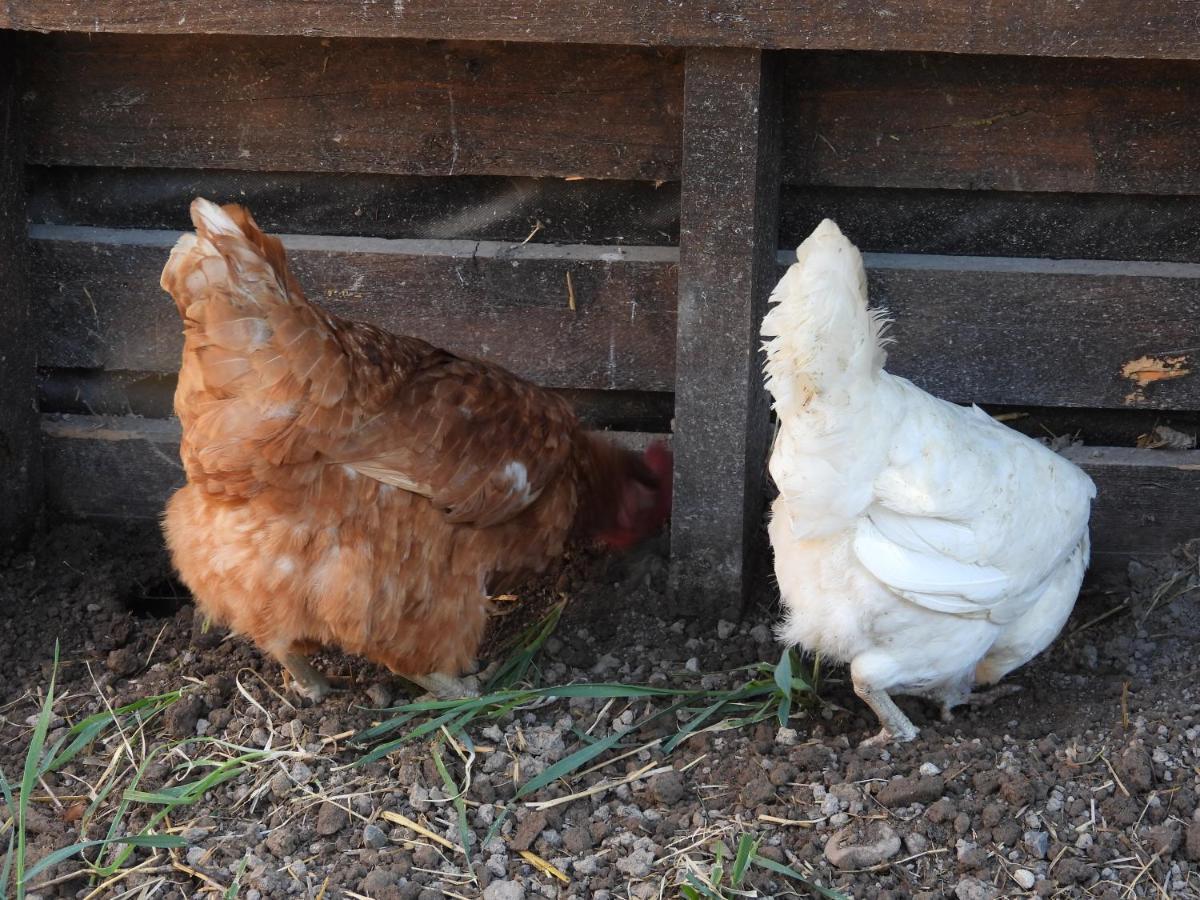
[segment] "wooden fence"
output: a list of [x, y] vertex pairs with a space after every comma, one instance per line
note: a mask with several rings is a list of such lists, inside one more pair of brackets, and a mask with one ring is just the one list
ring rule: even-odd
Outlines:
[[723, 0], [669, 4], [518, 3], [195, 0], [25, 0], [0, 7], [0, 532], [16, 533], [43, 498], [57, 511], [88, 516], [155, 516], [180, 475], [170, 406], [180, 342], [176, 314], [156, 283], [193, 195], [247, 202], [265, 228], [284, 234], [305, 288], [334, 311], [490, 358], [570, 395], [591, 423], [636, 432], [673, 430], [677, 461], [672, 577], [681, 608], [706, 614], [735, 608], [761, 550], [769, 416], [760, 383], [757, 324], [788, 251], [826, 214], [867, 251], [874, 296], [897, 316], [892, 368], [950, 400], [981, 403], [1030, 433], [1077, 433], [1087, 445], [1070, 450], [1100, 484], [1093, 534], [1098, 567], [1162, 553], [1200, 531], [1200, 452], [1136, 449], [1137, 437], [1164, 423], [1195, 434], [1200, 401], [1200, 36], [1190, 0], [1050, 4], [1023, 0], [991, 7], [924, 0], [890, 9], [864, 3], [817, 3], [795, 10]]

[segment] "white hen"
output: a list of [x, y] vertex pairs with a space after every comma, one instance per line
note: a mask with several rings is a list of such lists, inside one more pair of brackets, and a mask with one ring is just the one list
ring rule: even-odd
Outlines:
[[976, 407], [964, 408], [936, 398], [884, 370], [883, 312], [869, 309], [862, 255], [828, 219], [798, 248], [797, 259], [775, 288], [762, 327], [767, 355], [766, 375], [780, 424], [769, 467], [779, 491], [769, 529], [786, 617], [778, 630], [781, 640], [849, 664], [855, 691], [876, 713], [884, 728], [870, 743], [911, 740], [918, 732], [888, 694], [916, 694], [939, 701], [947, 718], [952, 707], [967, 700], [974, 683], [992, 683], [1038, 654], [1058, 635], [1073, 607], [1089, 556], [1088, 520], [1095, 486], [1081, 469], [1037, 442], [1000, 424]]

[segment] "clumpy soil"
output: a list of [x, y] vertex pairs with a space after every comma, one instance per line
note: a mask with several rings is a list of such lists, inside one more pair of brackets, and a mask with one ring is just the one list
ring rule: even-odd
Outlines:
[[[695, 735], [667, 757], [655, 741], [678, 726], [665, 718], [628, 738], [601, 761], [634, 750], [603, 768], [548, 787], [525, 800], [579, 797], [541, 810], [519, 803], [492, 841], [480, 843], [519, 785], [582, 745], [581, 732], [600, 739], [643, 718], [648, 701], [559, 700], [468, 727], [475, 751], [464, 796], [471, 859], [395, 821], [396, 813], [456, 846], [461, 842], [458, 817], [427, 740], [418, 740], [367, 766], [348, 767], [363, 754], [348, 739], [408, 695], [405, 683], [369, 663], [330, 652], [315, 661], [344, 688], [318, 707], [286, 691], [279, 668], [242, 640], [203, 627], [170, 571], [153, 527], [60, 525], [39, 537], [32, 552], [0, 561], [0, 768], [16, 784], [51, 671], [54, 642], [61, 642], [51, 743], [85, 716], [153, 694], [182, 689], [183, 696], [143, 726], [112, 730], [36, 786], [28, 819], [28, 865], [72, 841], [104, 835], [127, 788], [154, 791], [194, 781], [210, 770], [203, 763], [263, 749], [196, 800], [174, 807], [157, 827], [189, 842], [178, 851], [139, 849], [106, 876], [91, 875], [78, 857], [39, 873], [30, 886], [38, 897], [92, 897], [397, 898], [674, 897], [682, 881], [712, 877], [718, 844], [731, 852], [745, 833], [760, 841], [758, 854], [853, 898], [1048, 896], [1200, 897], [1200, 661], [1200, 596], [1195, 547], [1152, 566], [1131, 565], [1128, 579], [1088, 588], [1063, 636], [1046, 654], [1008, 679], [1024, 690], [944, 723], [921, 701], [900, 700], [922, 731], [918, 741], [885, 749], [856, 747], [877, 728], [837, 670], [824, 672], [819, 702], [780, 730], [776, 721]], [[569, 601], [559, 626], [536, 660], [541, 682], [598, 681], [704, 688], [736, 687], [750, 677], [737, 667], [778, 658], [769, 602], [735, 622], [664, 621], [662, 558], [653, 551], [618, 562], [578, 559], [505, 608], [493, 647], [560, 594]], [[739, 889], [761, 897], [813, 896], [811, 888], [756, 864]], [[159, 808], [132, 796], [115, 833], [136, 833]], [[448, 773], [461, 785], [465, 763], [443, 749]], [[558, 867], [569, 883], [544, 873], [522, 851]]]

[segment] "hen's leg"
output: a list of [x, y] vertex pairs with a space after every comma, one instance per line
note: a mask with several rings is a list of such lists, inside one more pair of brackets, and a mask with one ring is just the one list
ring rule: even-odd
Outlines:
[[474, 678], [460, 679], [444, 673], [435, 672], [424, 675], [409, 675], [403, 676], [442, 700], [479, 697], [478, 685], [472, 683]]
[[293, 649], [273, 653], [291, 676], [296, 690], [317, 703], [322, 702], [332, 689], [327, 679], [309, 663], [306, 657]]
[[876, 714], [883, 728], [877, 735], [862, 742], [861, 746], [873, 746], [886, 744], [890, 742], [905, 742], [913, 740], [918, 735], [918, 730], [884, 690], [875, 686], [865, 670], [868, 666], [861, 664], [861, 656], [851, 664], [851, 672], [854, 691]]

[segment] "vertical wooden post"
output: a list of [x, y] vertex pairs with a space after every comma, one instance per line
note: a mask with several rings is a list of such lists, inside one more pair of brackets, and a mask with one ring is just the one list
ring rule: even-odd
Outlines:
[[686, 58], [685, 83], [675, 430], [675, 506], [673, 510], [671, 584], [676, 612], [689, 615], [734, 617], [739, 613], [751, 580], [751, 565], [765, 547], [763, 524], [766, 455], [769, 442], [769, 411], [762, 385], [758, 329], [776, 274], [780, 180], [779, 94], [777, 68], [771, 55], [755, 49], [691, 49]]
[[31, 528], [40, 497], [37, 419], [34, 404], [35, 376], [35, 347], [30, 299], [26, 286], [26, 225], [23, 162], [19, 123], [18, 57], [15, 33], [0, 31], [0, 546], [21, 540]]

